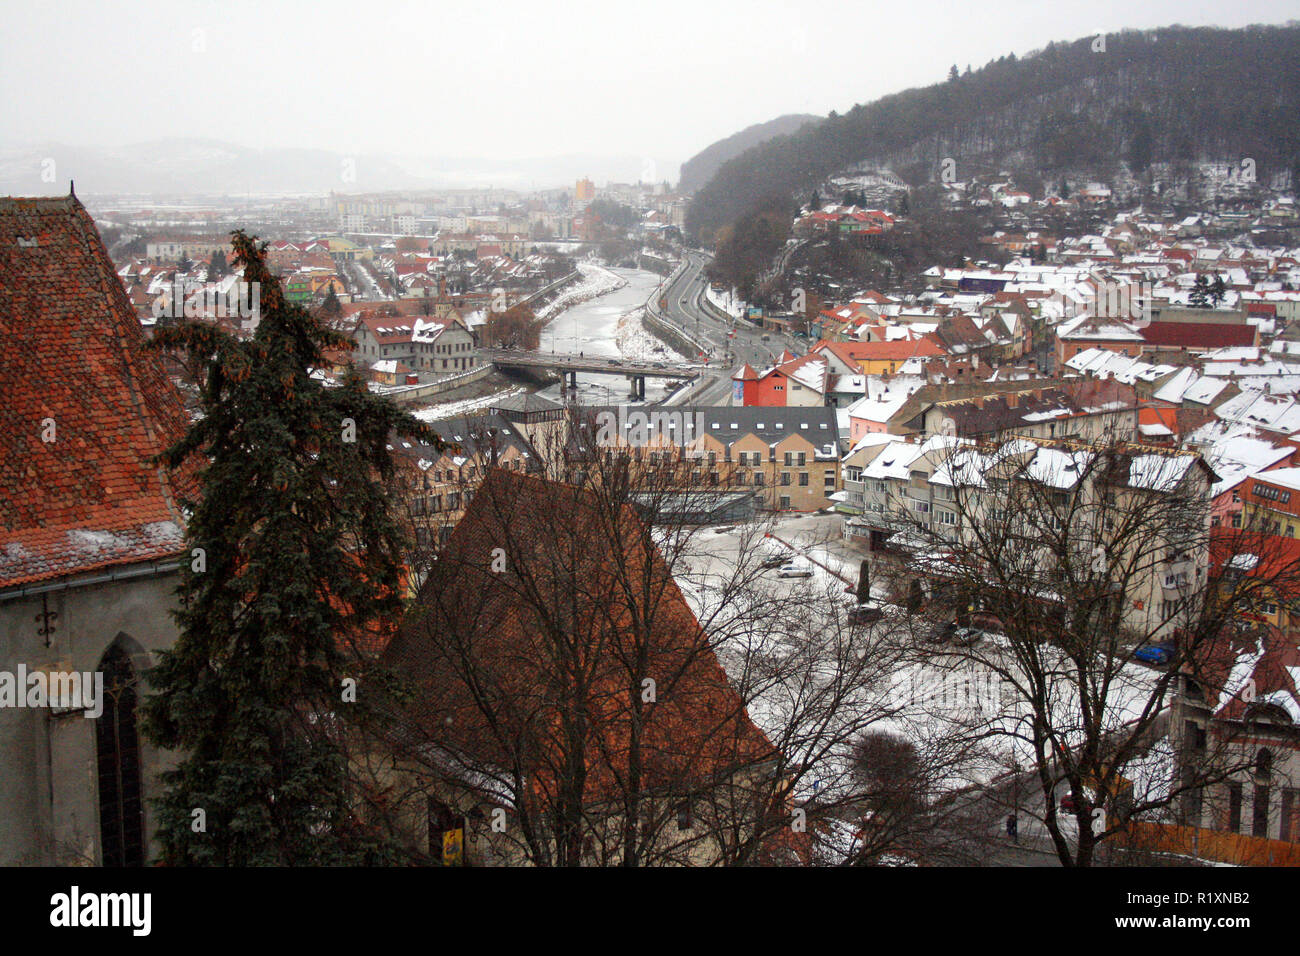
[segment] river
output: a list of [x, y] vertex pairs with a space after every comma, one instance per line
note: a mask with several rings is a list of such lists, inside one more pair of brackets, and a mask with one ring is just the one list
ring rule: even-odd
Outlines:
[[[624, 356], [618, 345], [618, 324], [621, 317], [641, 307], [654, 292], [663, 277], [645, 270], [616, 268], [608, 270], [628, 281], [623, 287], [565, 310], [541, 331], [539, 352], [553, 351], [611, 358], [639, 358], [634, 355]], [[584, 404], [616, 404], [628, 401], [629, 381], [622, 373], [611, 375], [580, 373], [578, 377], [578, 400]], [[654, 402], [663, 399], [668, 380], [646, 379], [646, 401]], [[538, 394], [555, 401], [561, 401], [561, 388], [559, 384], [542, 389]], [[675, 364], [682, 360], [665, 346], [659, 360]]]

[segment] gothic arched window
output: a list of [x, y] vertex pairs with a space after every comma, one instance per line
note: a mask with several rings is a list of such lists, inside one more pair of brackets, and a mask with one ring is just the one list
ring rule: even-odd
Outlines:
[[129, 656], [119, 643], [114, 643], [105, 653], [99, 668], [104, 678], [102, 715], [96, 720], [96, 731], [101, 856], [103, 866], [140, 866], [144, 864], [145, 849], [139, 744], [136, 714], [136, 672]]

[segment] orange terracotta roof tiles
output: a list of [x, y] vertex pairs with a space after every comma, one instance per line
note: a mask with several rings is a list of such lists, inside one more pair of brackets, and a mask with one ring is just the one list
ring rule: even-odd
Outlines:
[[180, 395], [164, 372], [160, 356], [141, 350], [146, 337], [89, 215], [75, 198], [0, 198], [0, 382], [4, 382], [4, 401], [0, 403], [0, 587], [10, 587], [94, 569], [173, 556], [181, 551], [184, 523], [175, 479], [147, 460], [181, 436], [189, 423]]
[[[440, 744], [502, 767], [525, 759], [532, 785], [544, 793], [556, 785], [553, 773], [567, 750], [557, 700], [557, 661], [545, 635], [559, 628], [582, 649], [586, 704], [593, 714], [584, 748], [588, 761], [586, 794], [592, 798], [611, 798], [627, 771], [628, 723], [632, 714], [627, 670], [620, 661], [633, 651], [633, 617], [639, 618], [649, 673], [658, 676], [658, 702], [643, 707], [644, 786], [706, 784], [775, 756], [771, 743], [751, 721], [656, 546], [646, 547], [638, 517], [627, 507], [618, 522], [623, 554], [617, 560], [639, 584], [658, 596], [653, 602], [630, 601], [612, 569], [611, 514], [594, 506], [595, 493], [532, 476], [492, 468], [448, 542], [405, 623], [385, 654], [387, 662], [417, 685], [408, 715]], [[475, 689], [468, 687], [462, 670], [448, 663], [451, 645], [474, 647]], [[492, 569], [494, 548], [504, 549], [508, 566], [516, 555], [530, 555], [518, 581]], [[476, 702], [484, 694], [494, 702], [490, 726]], [[530, 602], [518, 596], [533, 590], [546, 597]]]

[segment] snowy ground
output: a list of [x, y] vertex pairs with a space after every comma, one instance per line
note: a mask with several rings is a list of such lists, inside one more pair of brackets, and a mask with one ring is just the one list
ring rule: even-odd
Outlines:
[[581, 275], [580, 279], [567, 287], [552, 301], [537, 312], [537, 317], [548, 321], [558, 316], [566, 310], [579, 304], [604, 295], [626, 286], [629, 280], [618, 275], [603, 266], [589, 262], [578, 262], [576, 266]]
[[745, 314], [746, 304], [734, 295], [734, 289], [723, 292], [716, 291], [711, 285], [706, 285], [706, 293], [708, 300], [720, 309], [734, 317], [743, 318]]
[[616, 335], [616, 344], [622, 356], [633, 361], [650, 362], [661, 361], [675, 366], [683, 362], [685, 357], [670, 348], [644, 327], [645, 308], [639, 308], [626, 314], [619, 319]]
[[[866, 627], [872, 641], [881, 640], [897, 654], [876, 682], [865, 684], [848, 697], [844, 719], [854, 725], [880, 713], [875, 729], [892, 731], [914, 740], [923, 750], [957, 739], [983, 738], [944, 778], [953, 789], [993, 783], [1013, 769], [1034, 766], [1029, 745], [1011, 734], [1027, 722], [1031, 710], [1009, 679], [1019, 682], [1021, 672], [1007, 640], [992, 634], [980, 641], [979, 659], [931, 641], [929, 625], [897, 608], [887, 608], [884, 620]], [[732, 622], [747, 613], [745, 607], [719, 608], [722, 583], [740, 558], [742, 548], [760, 557], [779, 553], [804, 563], [814, 572], [807, 578], [780, 578], [776, 570], [762, 572], [758, 588], [768, 599], [787, 597], [822, 610], [827, 624], [805, 635], [803, 646], [835, 650], [834, 634], [845, 630], [843, 614], [857, 601], [846, 589], [856, 583], [861, 554], [838, 536], [840, 517], [828, 514], [762, 517], [756, 525], [700, 529], [694, 539], [695, 549], [676, 576], [687, 601], [711, 633], [727, 635]], [[1124, 667], [1112, 687], [1105, 724], [1114, 730], [1136, 718], [1150, 692], [1156, 673], [1134, 662]], [[849, 782], [849, 752], [840, 746], [818, 755], [815, 766], [796, 788], [800, 798], [828, 797]], [[750, 717], [774, 740], [788, 734], [791, 701], [784, 689], [771, 687], [748, 700]], [[1127, 769], [1137, 797], [1160, 794], [1168, 787], [1173, 764], [1167, 755], [1155, 752]], [[1050, 693], [1058, 729], [1077, 724], [1078, 700], [1064, 658]], [[747, 647], [737, 646], [729, 636], [720, 636], [719, 659], [738, 686], [744, 682], [739, 669], [753, 668], [756, 650], [751, 634]], [[758, 646], [759, 658], [787, 659], [791, 635], [772, 633], [770, 647]], [[825, 679], [833, 683], [844, 664], [828, 657], [824, 662]], [[1036, 807], [1026, 792], [1025, 813], [1042, 813], [1040, 794]], [[1078, 743], [1079, 734], [1064, 733], [1065, 744]], [[1042, 654], [1060, 654], [1052, 645], [1045, 645]], [[877, 585], [872, 597], [885, 597]], [[737, 604], [753, 601], [747, 594]]]
[[524, 387], [516, 387], [486, 396], [436, 404], [412, 413], [415, 418], [425, 421], [432, 421], [457, 417], [484, 411], [504, 398], [524, 392]]

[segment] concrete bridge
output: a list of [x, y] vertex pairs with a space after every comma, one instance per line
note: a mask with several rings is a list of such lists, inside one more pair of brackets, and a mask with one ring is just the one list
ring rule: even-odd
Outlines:
[[699, 370], [683, 368], [680, 364], [638, 362], [570, 354], [508, 349], [479, 349], [481, 360], [502, 367], [508, 367], [551, 370], [560, 373], [567, 388], [576, 388], [576, 377], [579, 372], [612, 375], [623, 375], [630, 380], [630, 397], [644, 398], [646, 378], [661, 378], [681, 380], [690, 380], [699, 376]]

